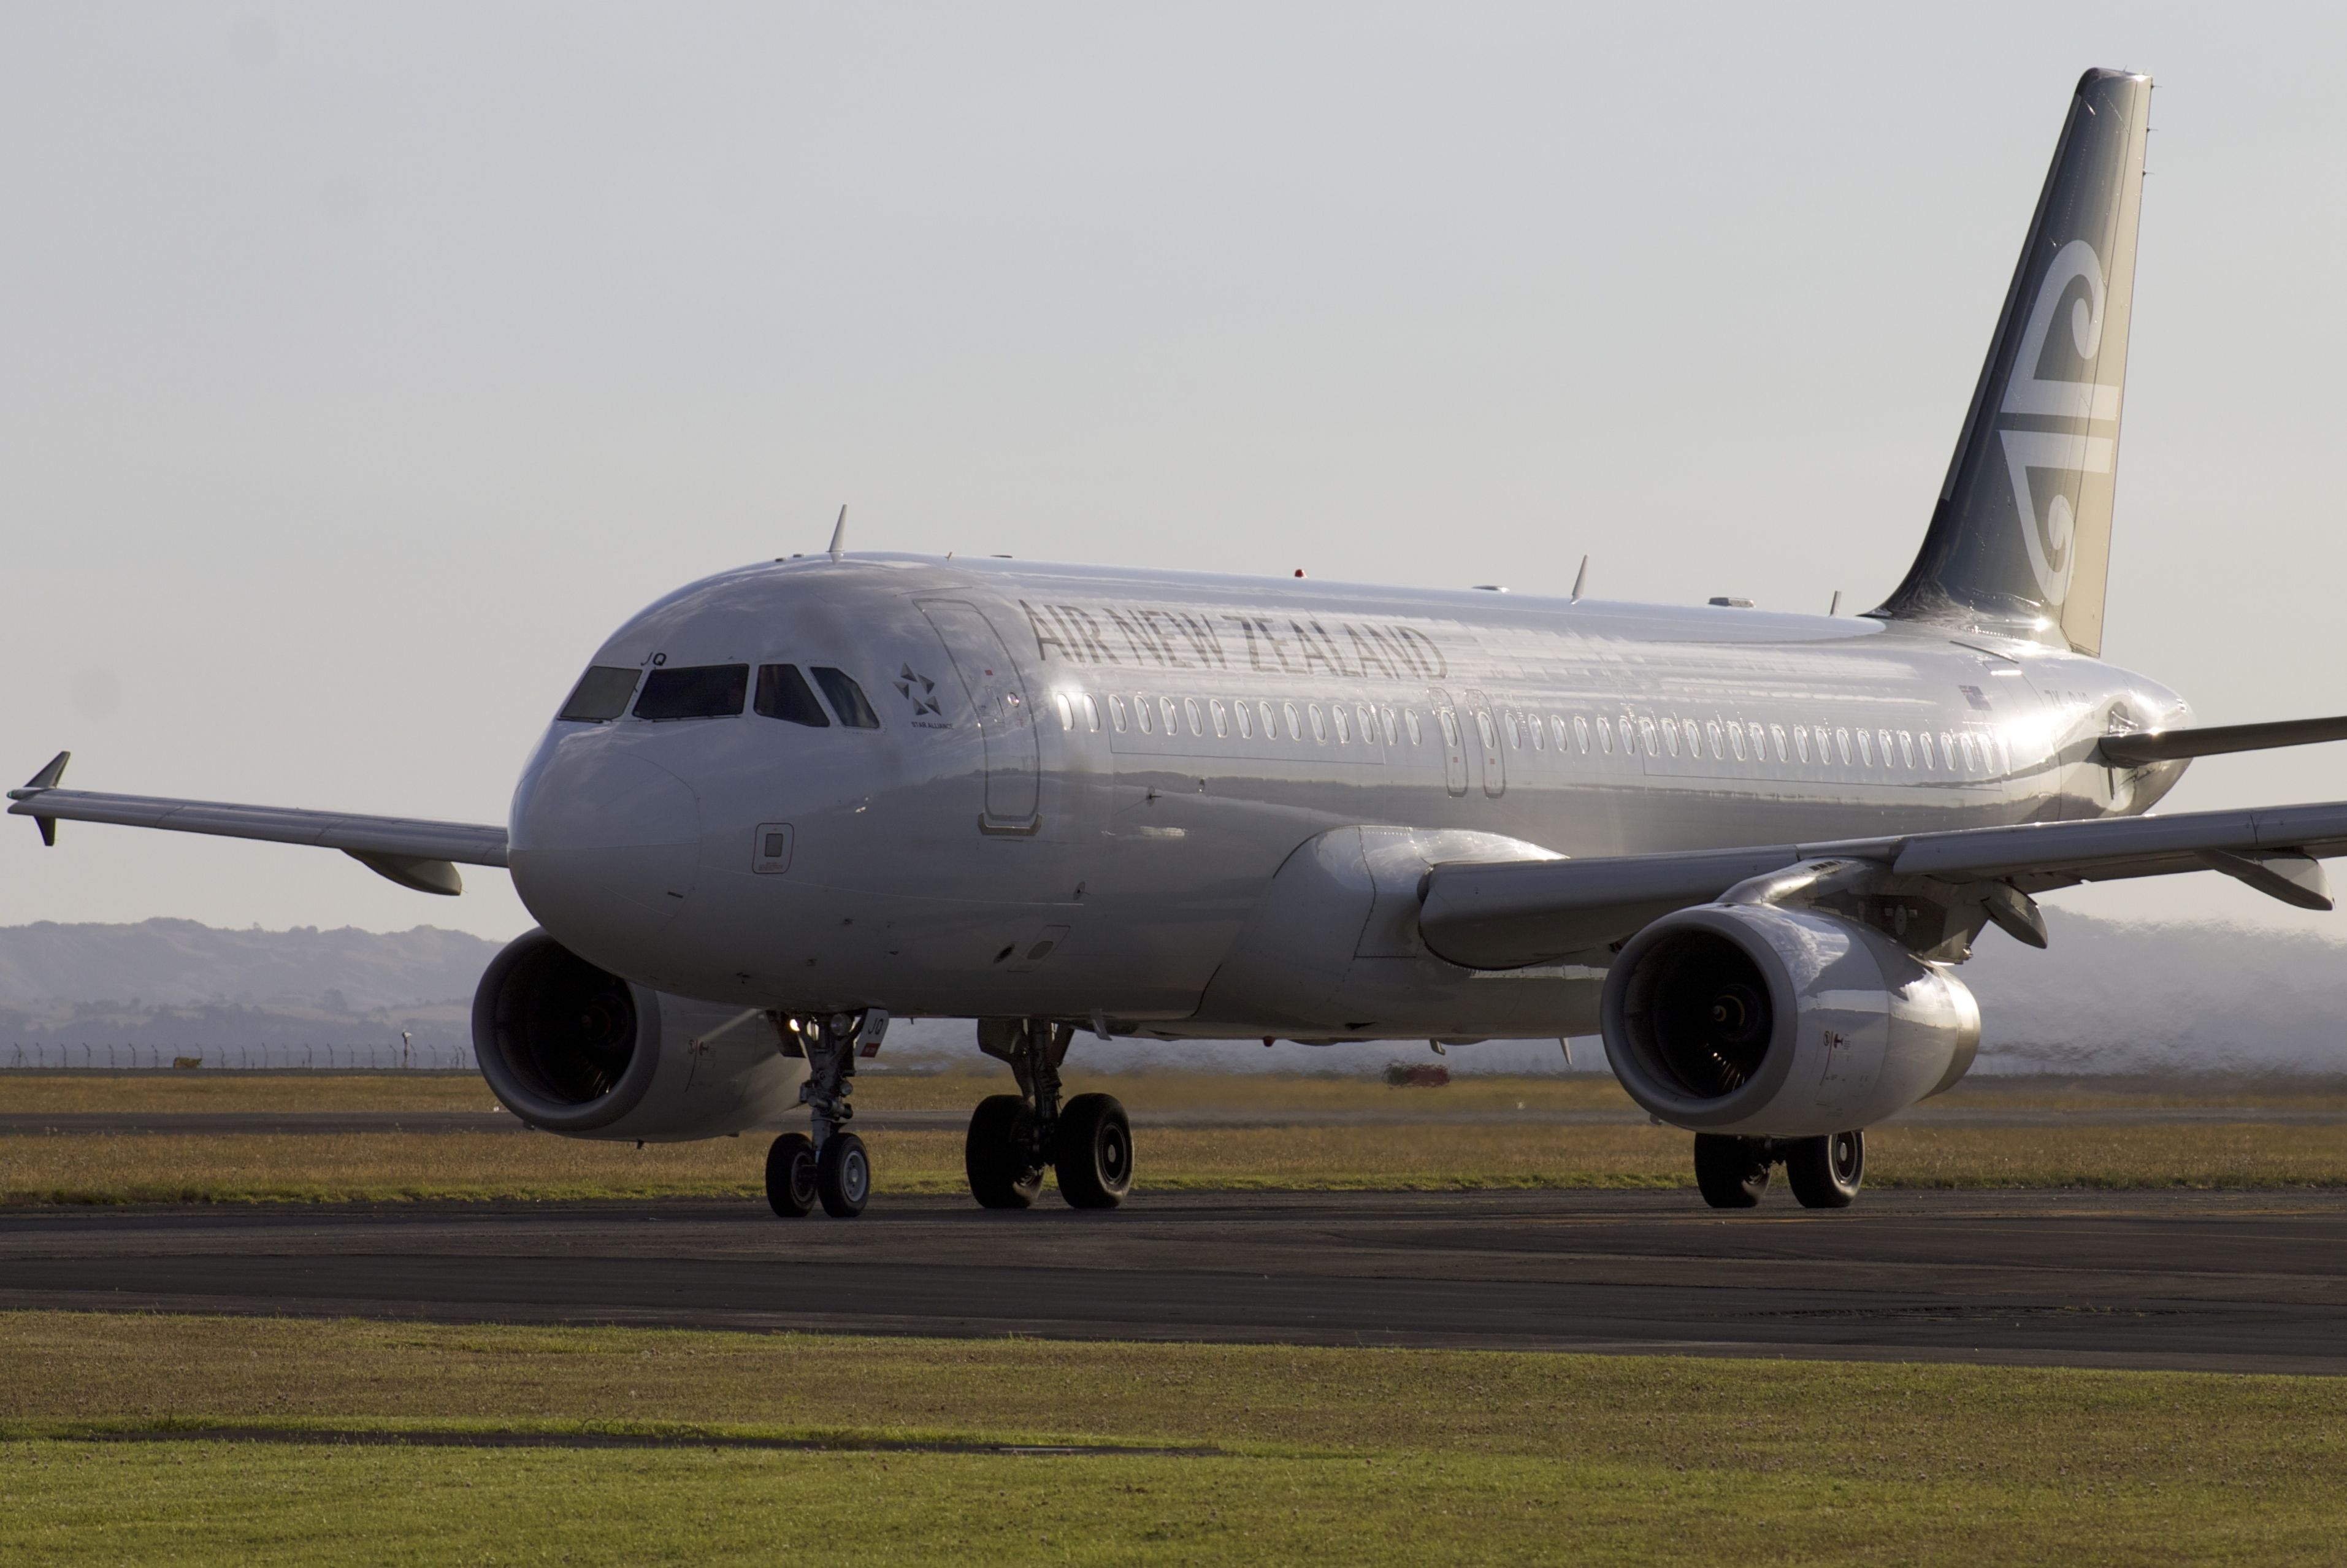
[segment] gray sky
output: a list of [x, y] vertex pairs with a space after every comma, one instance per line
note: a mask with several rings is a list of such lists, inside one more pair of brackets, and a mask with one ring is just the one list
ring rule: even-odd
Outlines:
[[[845, 499], [856, 546], [1563, 590], [1585, 550], [1598, 594], [1675, 602], [1734, 591], [1781, 607], [1868, 606], [1895, 583], [1919, 540], [2074, 79], [2093, 64], [2157, 76], [2106, 653], [2182, 688], [2211, 723], [2347, 710], [2337, 599], [2347, 555], [2326, 470], [2347, 415], [2347, 294], [2336, 289], [2347, 137], [2317, 65], [2346, 53], [2336, 11], [2190, 5], [1605, 9], [1530, 5], [0, 5], [0, 630], [15, 675], [0, 702], [9, 783], [69, 744], [81, 785], [498, 822], [525, 750], [604, 632], [660, 591], [712, 569], [820, 545]], [[220, 924], [450, 924], [501, 937], [528, 920], [497, 872], [453, 902], [406, 894], [334, 855], [67, 825], [55, 852], [14, 824], [0, 837], [0, 923], [185, 916]], [[2347, 796], [2347, 749], [2198, 763], [2171, 808]], [[2208, 876], [2061, 897], [2093, 912], [2333, 926]]]

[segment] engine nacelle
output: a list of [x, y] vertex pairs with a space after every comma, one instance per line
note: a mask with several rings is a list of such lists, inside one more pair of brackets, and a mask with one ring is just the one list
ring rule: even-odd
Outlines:
[[1803, 1138], [1861, 1128], [1954, 1084], [1972, 1065], [1979, 1037], [1979, 1011], [1971, 992], [1942, 966], [1920, 960], [1885, 935], [1829, 914], [1760, 905], [1711, 905], [1676, 911], [1648, 925], [1624, 947], [1610, 971], [1602, 1001], [1602, 1030], [1612, 1069], [1634, 1100], [1659, 1119], [1694, 1132]]
[[574, 955], [539, 929], [513, 940], [490, 964], [477, 986], [471, 1017], [475, 1050], [484, 1075], [501, 1103], [531, 1126], [581, 1138], [655, 1142], [694, 1141], [775, 1124], [794, 1106], [806, 1063], [781, 1056], [777, 1034], [764, 1013], [678, 998], [623, 980]]

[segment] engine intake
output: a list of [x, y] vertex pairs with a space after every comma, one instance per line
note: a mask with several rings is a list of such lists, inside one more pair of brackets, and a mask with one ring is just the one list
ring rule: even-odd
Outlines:
[[782, 1058], [773, 1028], [763, 1012], [707, 1003], [652, 990], [604, 971], [535, 929], [514, 940], [491, 961], [476, 991], [472, 1024], [477, 1059], [492, 1091], [505, 1106], [531, 1126], [580, 1137], [658, 1141], [711, 1137], [774, 1123], [789, 1110], [805, 1074], [804, 1061]]
[[1881, 933], [1831, 915], [1768, 906], [1711, 905], [1676, 912], [1652, 923], [1624, 946], [1609, 972], [1600, 1012], [1609, 1061], [1632, 1099], [1661, 1120], [1693, 1131], [1804, 1138], [1864, 1126], [1952, 1085], [1969, 1069], [1977, 1049], [1980, 1015], [1970, 991], [1942, 966], [1923, 962]]

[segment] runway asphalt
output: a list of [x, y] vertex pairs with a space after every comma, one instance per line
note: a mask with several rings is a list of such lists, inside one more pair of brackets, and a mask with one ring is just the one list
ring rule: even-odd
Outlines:
[[0, 1306], [901, 1333], [1473, 1347], [2347, 1373], [2347, 1194], [1872, 1192], [1846, 1212], [1807, 1214], [1777, 1191], [1760, 1211], [1719, 1215], [1686, 1194], [1146, 1194], [1115, 1213], [1073, 1213], [1049, 1198], [1030, 1213], [986, 1213], [962, 1199], [882, 1194], [860, 1221], [777, 1220], [749, 1202], [0, 1211]]

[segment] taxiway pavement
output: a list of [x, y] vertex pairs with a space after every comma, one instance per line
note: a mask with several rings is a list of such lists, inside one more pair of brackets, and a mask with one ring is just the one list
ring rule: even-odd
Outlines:
[[1049, 1195], [1030, 1213], [985, 1213], [961, 1198], [878, 1197], [859, 1221], [777, 1220], [751, 1202], [0, 1211], [0, 1306], [906, 1333], [1516, 1348], [2347, 1373], [2347, 1194], [2034, 1193], [1876, 1192], [1844, 1213], [1801, 1212], [1779, 1191], [1758, 1212], [1715, 1214], [1689, 1193], [1145, 1194], [1117, 1213], [1073, 1213]]

